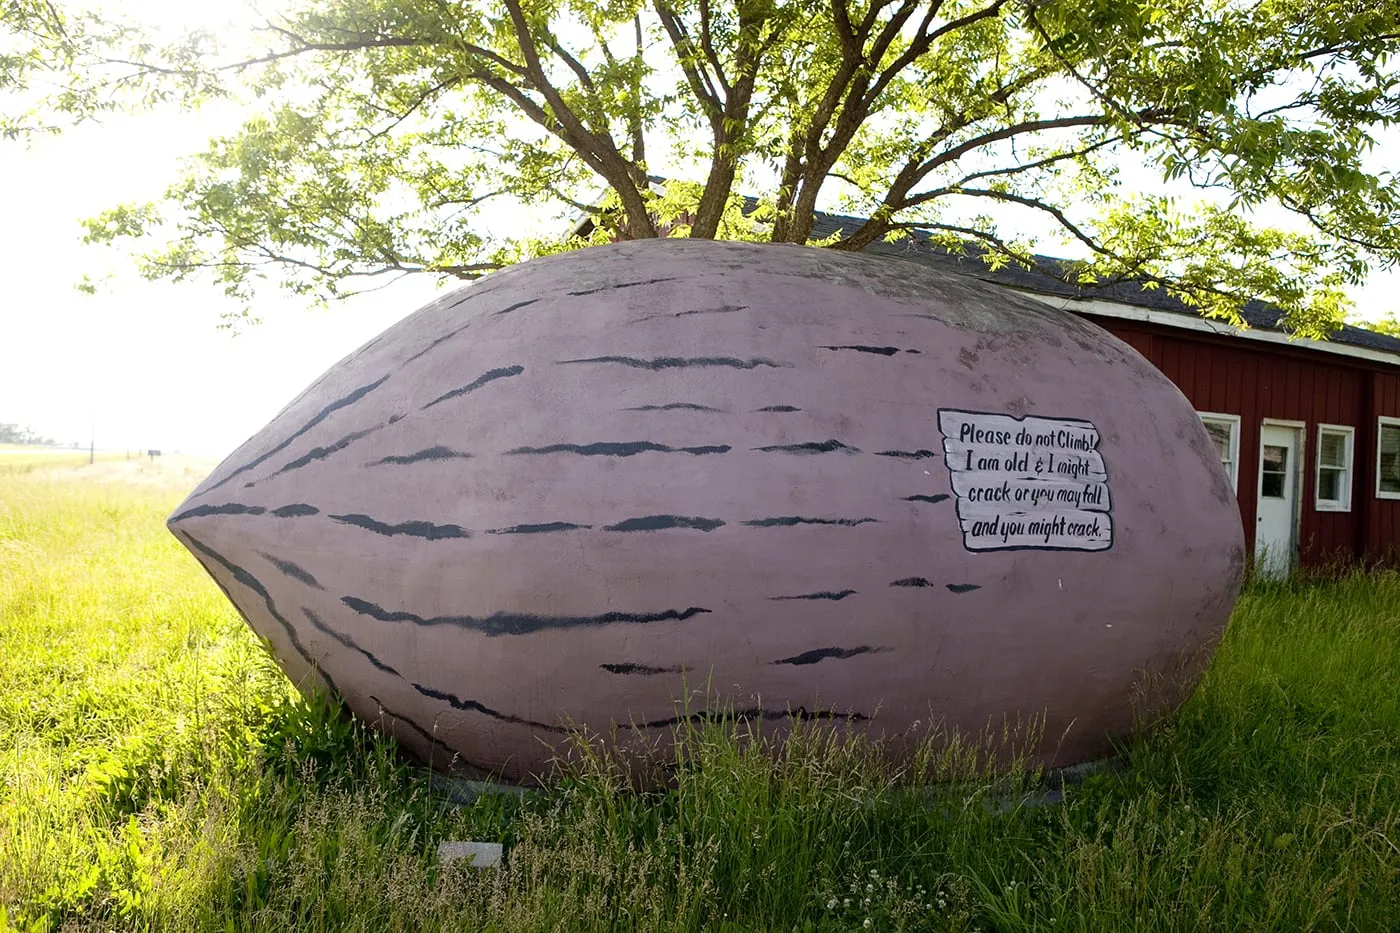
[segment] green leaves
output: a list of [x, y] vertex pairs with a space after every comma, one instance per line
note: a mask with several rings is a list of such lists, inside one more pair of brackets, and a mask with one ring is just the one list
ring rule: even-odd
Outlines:
[[182, 36], [174, 41], [156, 41], [155, 31], [114, 16], [103, 16], [82, 7], [71, 11], [49, 0], [0, 0], [0, 95], [0, 137], [20, 141], [61, 132], [65, 127], [95, 119], [122, 108], [139, 109], [161, 104], [184, 104], [225, 93], [221, 83], [203, 65], [218, 52], [213, 37], [203, 31]]
[[1323, 335], [1344, 318], [1343, 288], [1400, 259], [1400, 199], [1393, 174], [1377, 163], [1376, 139], [1400, 120], [1400, 79], [1392, 55], [1400, 40], [1400, 0], [1269, 0], [1251, 5], [1215, 0], [430, 0], [311, 0], [272, 20], [243, 57], [220, 60], [200, 39], [162, 47], [98, 20], [78, 22], [31, 0], [3, 0], [20, 55], [0, 45], [0, 86], [21, 84], [42, 69], [69, 76], [74, 98], [53, 97], [46, 112], [90, 115], [100, 107], [93, 80], [121, 42], [149, 100], [245, 95], [261, 115], [193, 160], [161, 205], [111, 210], [88, 225], [98, 241], [167, 239], [143, 258], [148, 275], [207, 274], [244, 298], [267, 276], [290, 290], [328, 298], [374, 276], [425, 272], [469, 279], [506, 263], [588, 242], [568, 235], [582, 216], [595, 218], [593, 238], [681, 235], [808, 242], [818, 207], [871, 218], [824, 245], [854, 250], [918, 226], [950, 248], [980, 250], [987, 262], [1034, 265], [1034, 252], [1067, 254], [1081, 283], [1138, 279], [1230, 321], [1250, 298], [1277, 303], [1299, 334]]

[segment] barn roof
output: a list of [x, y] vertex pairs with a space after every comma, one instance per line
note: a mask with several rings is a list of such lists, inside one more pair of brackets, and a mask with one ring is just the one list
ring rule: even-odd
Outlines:
[[[865, 248], [864, 252], [907, 260], [961, 274], [971, 275], [986, 281], [1047, 296], [1059, 296], [1067, 299], [1112, 302], [1181, 317], [1181, 326], [1208, 324], [1220, 334], [1243, 335], [1248, 333], [1218, 322], [1205, 322], [1199, 312], [1160, 289], [1147, 289], [1132, 280], [1083, 288], [1065, 280], [1063, 259], [1037, 255], [1037, 268], [1029, 269], [1012, 264], [992, 271], [974, 251], [958, 255], [932, 242], [928, 233], [914, 229], [904, 239], [891, 243], [878, 241]], [[1332, 333], [1327, 341], [1298, 340], [1293, 343], [1325, 351], [1347, 347], [1395, 357], [1393, 362], [1400, 363], [1400, 339], [1347, 324]], [[1282, 337], [1288, 332], [1280, 325], [1281, 311], [1262, 301], [1249, 301], [1240, 313], [1251, 329]], [[851, 233], [865, 222], [865, 218], [817, 211], [811, 237], [820, 240], [842, 231]], [[1085, 313], [1094, 313], [1093, 308], [1084, 307]]]

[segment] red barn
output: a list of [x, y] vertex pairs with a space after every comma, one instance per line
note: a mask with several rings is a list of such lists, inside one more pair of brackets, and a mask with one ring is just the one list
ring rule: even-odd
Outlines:
[[[1257, 561], [1275, 573], [1297, 564], [1313, 567], [1338, 563], [1400, 563], [1400, 339], [1348, 326], [1324, 341], [1290, 339], [1278, 325], [1278, 313], [1262, 303], [1251, 303], [1243, 312], [1250, 327], [1242, 331], [1208, 319], [1158, 290], [1146, 290], [1131, 282], [1081, 290], [1055, 274], [1056, 261], [1047, 259], [1038, 272], [1015, 267], [992, 271], [976, 256], [953, 257], [915, 235], [903, 242], [874, 244], [865, 251], [942, 267], [993, 282], [1090, 319], [1135, 348], [1168, 376], [1196, 409], [1220, 448], [1221, 460], [1234, 483], [1248, 543]], [[863, 219], [822, 213], [811, 235], [820, 238], [859, 227]]]

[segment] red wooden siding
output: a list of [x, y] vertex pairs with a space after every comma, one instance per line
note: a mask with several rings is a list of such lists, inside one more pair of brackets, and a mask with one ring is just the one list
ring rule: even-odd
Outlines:
[[[1279, 346], [1131, 321], [1093, 317], [1089, 318], [1135, 348], [1172, 379], [1197, 410], [1239, 415], [1238, 498], [1248, 544], [1252, 553], [1256, 515], [1260, 432], [1264, 419], [1303, 422], [1300, 453], [1302, 460], [1299, 543], [1301, 563], [1311, 565], [1358, 559], [1400, 562], [1400, 501], [1375, 498], [1376, 418], [1382, 416], [1400, 417], [1400, 360], [1393, 366], [1296, 347]], [[1351, 511], [1318, 511], [1314, 505], [1318, 424], [1354, 427]]]
[[[1400, 500], [1374, 500], [1376, 514], [1365, 541], [1366, 551], [1392, 563], [1400, 563]], [[1400, 418], [1400, 372], [1376, 372], [1371, 374], [1373, 421], [1379, 416]], [[1374, 493], [1376, 460], [1375, 437], [1371, 436], [1366, 455], [1370, 491]]]

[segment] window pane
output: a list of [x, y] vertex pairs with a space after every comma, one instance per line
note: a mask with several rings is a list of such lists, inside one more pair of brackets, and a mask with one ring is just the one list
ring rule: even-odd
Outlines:
[[1270, 498], [1284, 498], [1285, 494], [1288, 453], [1288, 447], [1277, 445], [1264, 445], [1262, 449], [1262, 466], [1260, 486], [1260, 496]]
[[1342, 498], [1342, 471], [1333, 469], [1322, 469], [1318, 477], [1318, 500], [1329, 502], [1340, 502]]
[[1380, 430], [1379, 491], [1400, 494], [1400, 427], [1391, 425], [1382, 425]]
[[1341, 467], [1346, 467], [1346, 436], [1339, 433], [1323, 431], [1320, 436], [1319, 447], [1320, 462], [1322, 466]]
[[1225, 462], [1230, 459], [1231, 437], [1233, 425], [1227, 422], [1213, 421], [1203, 421], [1204, 425], [1215, 444], [1221, 460]]

